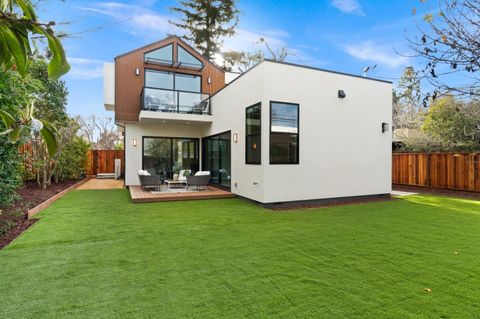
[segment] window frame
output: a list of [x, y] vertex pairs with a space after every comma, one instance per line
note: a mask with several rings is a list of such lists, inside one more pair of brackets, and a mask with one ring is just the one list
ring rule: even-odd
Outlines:
[[[245, 109], [245, 164], [250, 165], [261, 165], [262, 157], [262, 146], [261, 148], [262, 140], [262, 112], [261, 114], [262, 108], [262, 102], [258, 102], [250, 106]], [[247, 120], [248, 110], [258, 106], [260, 107], [260, 132], [255, 134], [248, 134], [247, 126], [248, 126]], [[248, 149], [247, 138], [250, 136], [255, 136], [257, 135], [260, 137], [259, 142], [258, 149], [259, 147], [258, 153], [259, 151], [259, 160], [258, 162], [254, 161], [248, 161]]]
[[[202, 75], [193, 74], [178, 72], [164, 70], [160, 70], [152, 68], [144, 68], [144, 88], [156, 89], [161, 90], [174, 91], [190, 93], [194, 93], [203, 94], [202, 89]], [[146, 85], [147, 77], [147, 72], [149, 72], [150, 71], [171, 74], [173, 75], [173, 89], [161, 88], [148, 86]], [[180, 74], [182, 76], [194, 77], [198, 77], [200, 81], [200, 91], [192, 91], [180, 90], [176, 89], [176, 78], [175, 80], [176, 74]]]
[[[200, 151], [201, 145], [200, 143], [201, 139], [199, 138], [189, 137], [155, 136], [144, 135], [146, 136], [142, 136], [142, 154], [141, 152], [142, 160], [142, 170], [145, 170], [145, 158], [144, 154], [145, 150], [145, 139], [168, 139], [170, 144], [170, 159], [169, 168], [173, 168], [174, 164], [173, 144], [173, 140], [190, 140], [194, 142], [194, 155], [193, 159], [197, 161], [199, 170], [200, 170], [201, 160], [201, 155]], [[173, 170], [172, 171], [172, 178], [173, 176]], [[165, 177], [169, 178], [168, 176]]]
[[[299, 165], [300, 159], [300, 104], [298, 103], [279, 101], [270, 100], [269, 104], [270, 104], [269, 110], [270, 114], [269, 132], [269, 165]], [[297, 133], [280, 132], [276, 132], [272, 131], [272, 108], [274, 103], [283, 104], [295, 105], [297, 108]], [[297, 145], [296, 149], [297, 155], [295, 162], [272, 162], [272, 138], [271, 140], [272, 133], [277, 134], [282, 134], [291, 136], [296, 134], [297, 138]]]
[[[175, 62], [175, 56], [174, 43], [170, 43], [163, 46], [144, 52], [143, 57], [143, 62], [149, 64], [156, 64], [151, 62], [150, 63], [149, 59], [156, 60], [160, 61], [159, 65], [173, 65]], [[147, 58], [146, 55], [157, 50], [163, 49], [164, 48], [168, 46], [171, 46], [171, 62], [170, 60], [166, 60], [151, 58]]]
[[200, 66], [199, 66], [189, 63], [184, 64], [186, 69], [195, 69], [202, 70], [205, 66], [204, 62], [202, 61], [190, 52], [184, 47], [181, 44], [177, 43], [176, 44], [176, 50], [175, 63], [178, 63], [182, 68], [182, 62], [179, 61], [179, 47], [192, 56], [200, 63]]

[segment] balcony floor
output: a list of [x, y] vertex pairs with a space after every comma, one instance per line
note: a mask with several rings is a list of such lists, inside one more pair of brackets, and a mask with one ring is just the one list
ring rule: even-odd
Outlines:
[[155, 191], [151, 189], [144, 190], [141, 186], [129, 186], [129, 189], [131, 197], [131, 201], [134, 203], [157, 202], [164, 201], [182, 201], [187, 200], [210, 199], [232, 198], [237, 196], [236, 195], [228, 191], [211, 186], [207, 189], [198, 191], [195, 191], [193, 186], [191, 191], [187, 191], [183, 188], [173, 189], [168, 190], [165, 186], [162, 186], [160, 191]]

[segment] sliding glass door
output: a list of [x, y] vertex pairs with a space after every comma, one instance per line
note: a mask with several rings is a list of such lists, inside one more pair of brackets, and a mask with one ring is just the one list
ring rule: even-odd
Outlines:
[[222, 133], [202, 139], [203, 151], [203, 155], [202, 170], [210, 171], [212, 177], [211, 182], [225, 188], [230, 188], [231, 184], [231, 131]]
[[163, 176], [166, 178], [172, 178], [173, 174], [177, 173], [181, 170], [188, 169], [194, 173], [199, 170], [199, 143], [198, 139], [188, 138], [177, 138], [155, 137], [143, 137], [143, 168], [151, 173], [149, 174]]

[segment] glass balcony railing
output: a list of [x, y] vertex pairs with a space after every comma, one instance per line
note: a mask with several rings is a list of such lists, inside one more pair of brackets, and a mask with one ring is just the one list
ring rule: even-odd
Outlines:
[[210, 100], [208, 94], [188, 92], [154, 88], [144, 87], [142, 94], [142, 110], [153, 111], [178, 113], [195, 114], [210, 114]]

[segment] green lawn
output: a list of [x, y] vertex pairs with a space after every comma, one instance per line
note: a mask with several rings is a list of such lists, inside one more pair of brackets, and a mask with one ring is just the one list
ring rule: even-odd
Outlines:
[[142, 204], [131, 204], [126, 190], [74, 191], [40, 214], [41, 220], [6, 249], [0, 251], [0, 318], [78, 317], [82, 318], [135, 317], [166, 318], [307, 318], [480, 318], [480, 201], [428, 196], [412, 196], [394, 201], [285, 212], [273, 212], [239, 199]]

